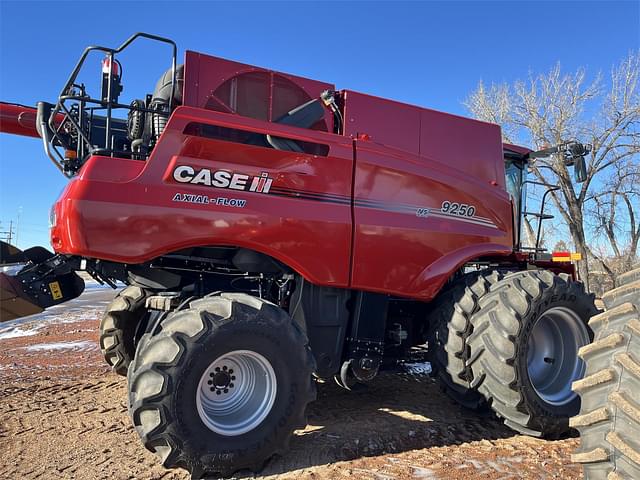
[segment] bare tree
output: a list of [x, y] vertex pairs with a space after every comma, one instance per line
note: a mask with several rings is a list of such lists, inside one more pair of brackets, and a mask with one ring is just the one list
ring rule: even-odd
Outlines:
[[634, 52], [612, 69], [609, 82], [603, 82], [600, 75], [591, 82], [586, 82], [586, 71], [582, 68], [572, 74], [563, 74], [559, 63], [546, 74], [530, 75], [526, 81], [517, 81], [512, 85], [505, 84], [493, 85], [488, 89], [481, 83], [464, 103], [478, 119], [502, 124], [505, 142], [529, 144], [537, 149], [575, 139], [592, 144], [593, 148], [587, 159], [587, 179], [581, 184], [574, 183], [569, 168], [559, 156], [538, 160], [531, 167], [532, 172], [540, 181], [558, 185], [561, 189], [551, 194], [552, 202], [568, 228], [577, 251], [581, 253], [584, 260], [577, 265], [583, 281], [589, 281], [587, 260], [589, 252], [585, 228], [585, 204], [595, 198], [593, 193], [599, 191], [606, 176], [625, 162], [637, 162], [640, 149], [640, 87], [639, 83], [640, 52]]
[[603, 235], [607, 240], [611, 251], [589, 247], [590, 254], [599, 262], [611, 281], [612, 286], [617, 286], [617, 278], [620, 274], [632, 269], [638, 258], [638, 246], [640, 242], [640, 218], [637, 217], [640, 211], [640, 164], [629, 161], [613, 171], [600, 192], [593, 194], [588, 200], [589, 222], [592, 226], [596, 239]]

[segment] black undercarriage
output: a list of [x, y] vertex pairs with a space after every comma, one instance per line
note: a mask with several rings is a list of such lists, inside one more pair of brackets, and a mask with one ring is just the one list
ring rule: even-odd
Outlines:
[[[138, 286], [150, 293], [145, 305], [151, 312], [137, 331], [137, 337], [152, 329], [162, 316], [190, 300], [219, 292], [241, 292], [269, 301], [285, 310], [308, 336], [317, 367], [316, 376], [323, 378], [335, 377], [347, 388], [355, 382], [365, 382], [375, 377], [379, 370], [397, 368], [404, 362], [424, 360], [424, 349], [415, 349], [426, 342], [428, 304], [381, 294], [312, 285], [285, 265], [266, 255], [247, 249], [231, 247], [203, 247], [184, 249], [143, 264], [131, 265], [100, 260], [53, 254], [40, 246], [22, 252], [4, 243], [0, 264], [22, 265], [19, 271], [12, 276], [2, 275], [4, 291], [12, 291], [17, 299], [25, 300], [37, 309], [30, 314], [80, 296], [85, 284], [75, 271], [85, 271], [100, 283], [116, 288], [119, 283]], [[3, 320], [8, 320], [11, 312], [4, 311]]]

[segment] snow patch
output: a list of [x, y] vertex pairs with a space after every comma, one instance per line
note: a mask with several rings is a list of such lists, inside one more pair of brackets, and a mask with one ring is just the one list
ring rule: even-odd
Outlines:
[[405, 363], [402, 365], [405, 372], [411, 375], [423, 376], [427, 376], [431, 374], [432, 370], [431, 364], [428, 362], [416, 362], [414, 363]]
[[29, 351], [58, 350], [89, 350], [96, 349], [95, 343], [91, 341], [76, 341], [74, 342], [57, 342], [37, 344], [28, 346], [23, 348]]
[[428, 468], [422, 467], [412, 466], [413, 470], [413, 478], [420, 479], [436, 479], [437, 477], [434, 471]]
[[24, 329], [16, 327], [11, 327], [5, 328], [0, 329], [0, 340], [30, 336], [36, 335], [38, 333], [39, 327], [35, 327], [28, 329]]
[[105, 284], [101, 284], [95, 281], [85, 281], [85, 290], [102, 289], [111, 289], [110, 285]]

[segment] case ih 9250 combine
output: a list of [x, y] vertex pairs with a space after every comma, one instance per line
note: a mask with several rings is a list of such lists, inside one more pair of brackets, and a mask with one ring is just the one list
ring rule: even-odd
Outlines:
[[[573, 164], [581, 178], [588, 148], [572, 141], [540, 152], [502, 143], [499, 126], [344, 90], [336, 91], [333, 85], [191, 52], [179, 66], [173, 41], [139, 33], [117, 48], [87, 47], [55, 104], [38, 103], [37, 109], [2, 103], [2, 131], [41, 137], [47, 154], [70, 181], [51, 211], [51, 242], [55, 255], [38, 246], [23, 252], [4, 243], [1, 261], [21, 266], [2, 276], [2, 321], [27, 315], [78, 296], [85, 286], [75, 272], [82, 269], [101, 282], [127, 284], [108, 308], [100, 326], [100, 346], [109, 365], [128, 378], [130, 416], [144, 444], [168, 467], [186, 467], [194, 477], [231, 474], [242, 469], [258, 470], [274, 454], [283, 452], [294, 429], [305, 427], [305, 406], [315, 398], [315, 379], [332, 379], [349, 389], [426, 352], [443, 387], [454, 399], [471, 408], [491, 407], [513, 430], [538, 436], [557, 437], [570, 429], [569, 417], [579, 413], [581, 393], [583, 409], [571, 422], [583, 432], [582, 451], [576, 455], [590, 478], [604, 478], [609, 472], [640, 479], [637, 429], [640, 409], [630, 393], [640, 391], [638, 271], [632, 272], [604, 300], [609, 310], [587, 323], [596, 310], [570, 264], [552, 263], [540, 248], [521, 249], [520, 229], [525, 211], [523, 196], [527, 166], [536, 157], [554, 154]], [[115, 57], [140, 36], [164, 43], [172, 49], [172, 65], [147, 97], [120, 104], [122, 66]], [[76, 80], [89, 52], [104, 51], [101, 94], [95, 98]], [[591, 344], [593, 326], [599, 338]]]

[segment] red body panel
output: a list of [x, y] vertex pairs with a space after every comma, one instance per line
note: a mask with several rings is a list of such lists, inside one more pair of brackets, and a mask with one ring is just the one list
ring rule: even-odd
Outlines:
[[[354, 197], [355, 201], [355, 231], [353, 261], [352, 286], [358, 289], [379, 291], [419, 298], [432, 298], [451, 274], [465, 262], [483, 255], [507, 255], [512, 252], [511, 207], [508, 196], [504, 190], [429, 158], [392, 150], [366, 142], [358, 141], [356, 150], [357, 154]], [[443, 201], [457, 202], [476, 207], [476, 213], [473, 218], [454, 215], [443, 215], [440, 210]], [[423, 217], [416, 214], [419, 208], [430, 209]]]
[[367, 134], [372, 142], [395, 148], [408, 153], [424, 157], [426, 162], [432, 160], [470, 176], [490, 182], [497, 182], [498, 186], [504, 188], [505, 182], [503, 153], [500, 126], [433, 110], [421, 108], [347, 90], [344, 94], [345, 100], [345, 133], [353, 137], [362, 134]]
[[[289, 265], [315, 283], [347, 287], [348, 283], [351, 234], [351, 213], [349, 204], [337, 204], [256, 193], [177, 183], [171, 176], [172, 168], [177, 165], [223, 169], [248, 175], [259, 175], [266, 171], [277, 186], [349, 197], [353, 164], [351, 139], [322, 132], [279, 126], [237, 116], [180, 106], [174, 113], [158, 145], [147, 162], [120, 160], [119, 168], [114, 168], [114, 158], [91, 157], [77, 177], [71, 180], [56, 205], [56, 227], [52, 229], [52, 243], [55, 251], [127, 263], [142, 263], [163, 254], [183, 248], [202, 245], [230, 245], [251, 248], [270, 255]], [[279, 133], [288, 137], [332, 145], [328, 157], [287, 152], [183, 135], [184, 128], [191, 122], [201, 122], [268, 133]], [[177, 203], [172, 200], [177, 192], [247, 200], [245, 208]], [[129, 180], [122, 181], [121, 167], [126, 163]]]
[[[353, 92], [345, 91], [345, 132], [355, 138], [365, 133], [371, 140], [357, 142], [354, 196], [355, 218], [352, 287], [420, 298], [432, 298], [453, 271], [469, 260], [484, 255], [507, 255], [513, 251], [512, 210], [506, 190], [500, 128], [496, 125]], [[475, 208], [475, 216], [443, 215], [439, 211], [444, 201], [457, 202]]]
[[[345, 135], [332, 134], [333, 118], [329, 116], [309, 130], [272, 123], [296, 98], [279, 94], [273, 86], [282, 77], [296, 83], [311, 99], [334, 86], [188, 52], [185, 68], [184, 106], [175, 109], [160, 139], [147, 162], [94, 156], [88, 159], [79, 174], [72, 179], [55, 206], [56, 223], [52, 230], [52, 243], [56, 252], [131, 264], [146, 262], [173, 251], [194, 246], [240, 246], [268, 254], [293, 268], [314, 284], [382, 292], [425, 300], [433, 298], [447, 278], [466, 261], [481, 257], [505, 257], [513, 254], [512, 209], [505, 186], [502, 147], [498, 126], [347, 91], [342, 94], [345, 116]], [[268, 75], [268, 100], [252, 117], [238, 115], [219, 101], [227, 95], [225, 82], [241, 70]], [[328, 155], [290, 152], [208, 137], [199, 129], [205, 125], [283, 137], [328, 147]], [[264, 193], [187, 183], [173, 171], [178, 167], [251, 176], [268, 175], [272, 186]], [[466, 206], [464, 214], [441, 210], [444, 201]], [[192, 202], [196, 195], [210, 203]], [[371, 140], [356, 139], [359, 134], [367, 134]], [[189, 202], [175, 200], [189, 197]]]

